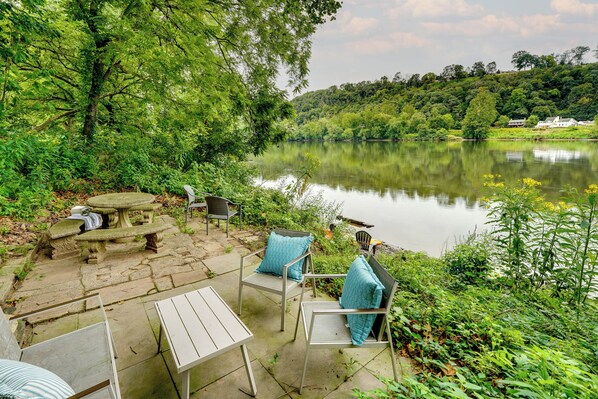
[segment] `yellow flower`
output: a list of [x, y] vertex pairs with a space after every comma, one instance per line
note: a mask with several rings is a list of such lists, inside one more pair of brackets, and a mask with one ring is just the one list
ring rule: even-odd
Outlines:
[[540, 186], [541, 184], [542, 183], [531, 178], [524, 178], [523, 177], [522, 182], [525, 186], [531, 187]]
[[598, 194], [598, 185], [596, 184], [592, 184], [587, 187], [589, 188], [585, 190], [585, 193], [590, 194]]

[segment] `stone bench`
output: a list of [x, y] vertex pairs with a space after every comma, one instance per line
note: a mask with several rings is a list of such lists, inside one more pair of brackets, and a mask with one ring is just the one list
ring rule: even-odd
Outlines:
[[[91, 211], [100, 214], [103, 216], [102, 229], [114, 228], [118, 218], [118, 214], [116, 208], [98, 208], [94, 207]], [[153, 218], [154, 212], [158, 211], [162, 207], [162, 203], [149, 203], [151, 204], [146, 204], [134, 206], [129, 209], [129, 211], [143, 211], [143, 224], [150, 224], [153, 222]]]
[[64, 219], [51, 226], [47, 232], [49, 242], [51, 259], [61, 259], [72, 256], [77, 255], [79, 250], [75, 237], [83, 231], [84, 221], [82, 220]]
[[145, 248], [157, 253], [162, 246], [163, 232], [172, 226], [166, 223], [156, 222], [158, 223], [145, 224], [131, 227], [121, 228], [93, 230], [77, 236], [75, 238], [76, 241], [88, 242], [89, 255], [87, 261], [89, 264], [96, 264], [102, 262], [105, 257], [106, 251], [106, 245], [107, 241], [127, 238], [139, 236], [145, 236], [146, 240], [146, 244]]

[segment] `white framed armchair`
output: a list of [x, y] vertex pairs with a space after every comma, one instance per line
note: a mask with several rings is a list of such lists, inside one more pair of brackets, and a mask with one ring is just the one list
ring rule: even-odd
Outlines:
[[[284, 229], [275, 229], [268, 240], [268, 246], [242, 257], [241, 260], [239, 273], [238, 314], [241, 316], [243, 287], [245, 286], [272, 293], [281, 296], [281, 331], [285, 330], [286, 302], [291, 292], [297, 288], [301, 282], [301, 277], [293, 279], [293, 275], [300, 276], [309, 271], [314, 272], [310, 248], [312, 238], [311, 233]], [[263, 261], [253, 274], [245, 275], [245, 263], [247, 259], [263, 252], [265, 253]], [[293, 238], [302, 243], [284, 256], [279, 256], [278, 250], [286, 245], [294, 247]], [[273, 260], [270, 268], [264, 266], [269, 259]], [[282, 237], [280, 242], [273, 240], [278, 236]], [[292, 267], [296, 269], [294, 274], [288, 270]], [[315, 279], [312, 283], [315, 296]], [[265, 269], [267, 272], [259, 272]], [[273, 270], [279, 269], [278, 273]]]
[[[115, 360], [117, 356], [111, 332], [100, 296], [98, 293], [9, 318], [8, 321], [3, 313], [0, 317], [0, 359], [36, 366], [56, 375], [72, 388], [75, 394], [66, 399], [92, 398], [97, 399], [104, 398], [121, 399]], [[11, 322], [22, 320], [61, 308], [68, 307], [80, 302], [97, 301], [93, 306], [99, 308], [103, 321], [22, 348], [12, 333]]]
[[[299, 310], [296, 323], [294, 339], [296, 339], [300, 320], [302, 318], [306, 341], [306, 349], [302, 374], [299, 390], [300, 395], [304, 385], [310, 349], [341, 348], [359, 348], [384, 347], [389, 346], [394, 378], [398, 381], [397, 369], [388, 316], [390, 311], [397, 286], [397, 282], [382, 266], [374, 257], [370, 256], [367, 263], [381, 284], [381, 299], [378, 307], [368, 308], [354, 308], [341, 306], [342, 296], [340, 301], [304, 301], [304, 289], [302, 289]], [[354, 331], [352, 322], [347, 318], [353, 316], [366, 316], [371, 315], [373, 321], [367, 329], [360, 325], [361, 332]], [[351, 268], [347, 274], [305, 274], [304, 279], [312, 278], [317, 279], [347, 278], [351, 272]], [[345, 282], [344, 292], [347, 286], [347, 282]], [[357, 338], [361, 342], [356, 343]], [[348, 293], [343, 292], [343, 296]]]

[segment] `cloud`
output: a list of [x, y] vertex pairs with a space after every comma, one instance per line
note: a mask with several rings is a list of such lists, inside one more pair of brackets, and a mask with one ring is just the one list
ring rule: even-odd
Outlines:
[[392, 50], [393, 48], [392, 42], [386, 39], [382, 38], [374, 38], [370, 39], [365, 39], [347, 43], [347, 48], [351, 51], [360, 54], [386, 54]]
[[468, 4], [466, 0], [399, 0], [397, 6], [389, 10], [389, 16], [392, 18], [397, 18], [407, 14], [416, 17], [435, 17], [458, 16], [467, 17], [479, 15], [485, 10], [480, 4], [473, 5]]
[[422, 48], [431, 44], [428, 40], [410, 32], [392, 32], [385, 36], [379, 36], [367, 39], [360, 40], [347, 43], [347, 48], [351, 51], [360, 54], [386, 54], [398, 49], [413, 48]]
[[354, 16], [349, 12], [342, 12], [338, 14], [337, 19], [333, 23], [327, 24], [328, 30], [337, 33], [356, 35], [363, 35], [380, 24], [378, 18], [368, 17], [365, 18]]
[[514, 17], [507, 16], [487, 15], [480, 18], [457, 22], [426, 22], [422, 24], [427, 32], [438, 35], [445, 35], [475, 37], [486, 36], [498, 34], [510, 34], [523, 37], [533, 36], [557, 29], [561, 28], [562, 26], [558, 15], [546, 15], [539, 14], [535, 15]]
[[394, 47], [405, 48], [419, 48], [427, 46], [431, 44], [430, 41], [415, 34], [411, 32], [393, 32], [389, 34], [394, 44]]
[[585, 16], [589, 16], [598, 15], [598, 4], [590, 4], [577, 0], [552, 0], [551, 4], [551, 8], [558, 13], [563, 14], [567, 14]]

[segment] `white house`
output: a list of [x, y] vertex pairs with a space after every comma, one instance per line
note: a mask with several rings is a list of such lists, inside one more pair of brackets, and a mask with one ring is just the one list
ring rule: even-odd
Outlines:
[[579, 123], [575, 119], [571, 118], [562, 118], [557, 116], [555, 117], [549, 117], [544, 120], [539, 122], [536, 126], [536, 128], [561, 128], [566, 127], [575, 126]]

